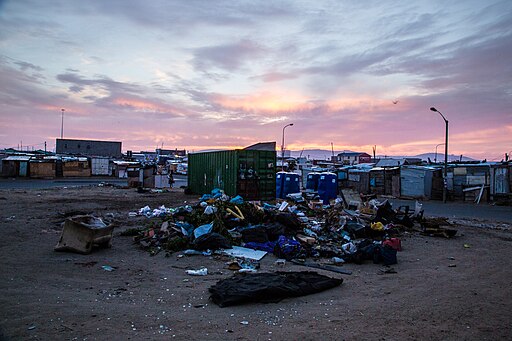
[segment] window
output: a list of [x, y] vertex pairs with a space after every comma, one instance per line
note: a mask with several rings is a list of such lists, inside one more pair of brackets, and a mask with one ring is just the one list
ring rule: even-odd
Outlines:
[[80, 144], [79, 145], [78, 143], [77, 148], [80, 149]]

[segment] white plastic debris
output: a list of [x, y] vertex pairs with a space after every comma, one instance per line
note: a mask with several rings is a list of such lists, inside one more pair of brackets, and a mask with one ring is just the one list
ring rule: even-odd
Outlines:
[[205, 276], [209, 273], [208, 272], [207, 268], [200, 268], [202, 269], [194, 270], [186, 270], [186, 273], [193, 276]]

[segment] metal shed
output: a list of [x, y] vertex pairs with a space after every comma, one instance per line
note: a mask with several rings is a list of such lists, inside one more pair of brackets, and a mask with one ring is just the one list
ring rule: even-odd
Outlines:
[[441, 172], [441, 170], [433, 167], [421, 166], [402, 166], [400, 170], [400, 191], [401, 197], [423, 199], [432, 199], [432, 185], [435, 172]]
[[210, 193], [212, 189], [217, 188], [224, 190], [226, 194], [231, 196], [240, 195], [246, 200], [274, 200], [276, 197], [276, 182], [275, 178], [276, 170], [276, 154], [275, 150], [261, 150], [239, 149], [235, 150], [193, 153], [188, 155], [188, 185], [190, 190], [196, 194]]
[[31, 156], [25, 155], [19, 155], [15, 156], [9, 156], [3, 159], [2, 160], [2, 175], [6, 177], [27, 177], [29, 174], [29, 161], [31, 158]]

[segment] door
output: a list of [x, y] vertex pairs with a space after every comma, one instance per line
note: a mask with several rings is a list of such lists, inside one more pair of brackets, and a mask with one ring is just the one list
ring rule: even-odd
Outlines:
[[28, 162], [20, 162], [19, 169], [19, 176], [22, 177], [26, 177], [28, 172], [27, 171], [28, 166]]
[[507, 177], [507, 173], [508, 169], [506, 168], [498, 168], [496, 169], [495, 170], [495, 179], [494, 183], [495, 189], [495, 194], [501, 194], [508, 193], [509, 191]]

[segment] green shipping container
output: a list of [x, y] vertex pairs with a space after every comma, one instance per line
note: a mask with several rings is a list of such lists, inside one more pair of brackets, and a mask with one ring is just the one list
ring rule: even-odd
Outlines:
[[188, 186], [192, 193], [199, 194], [210, 193], [212, 189], [217, 188], [222, 189], [227, 195], [232, 196], [240, 195], [246, 200], [274, 200], [276, 187], [275, 176], [276, 155], [275, 151], [263, 150], [252, 150], [242, 149], [238, 150], [194, 153], [188, 155]]

